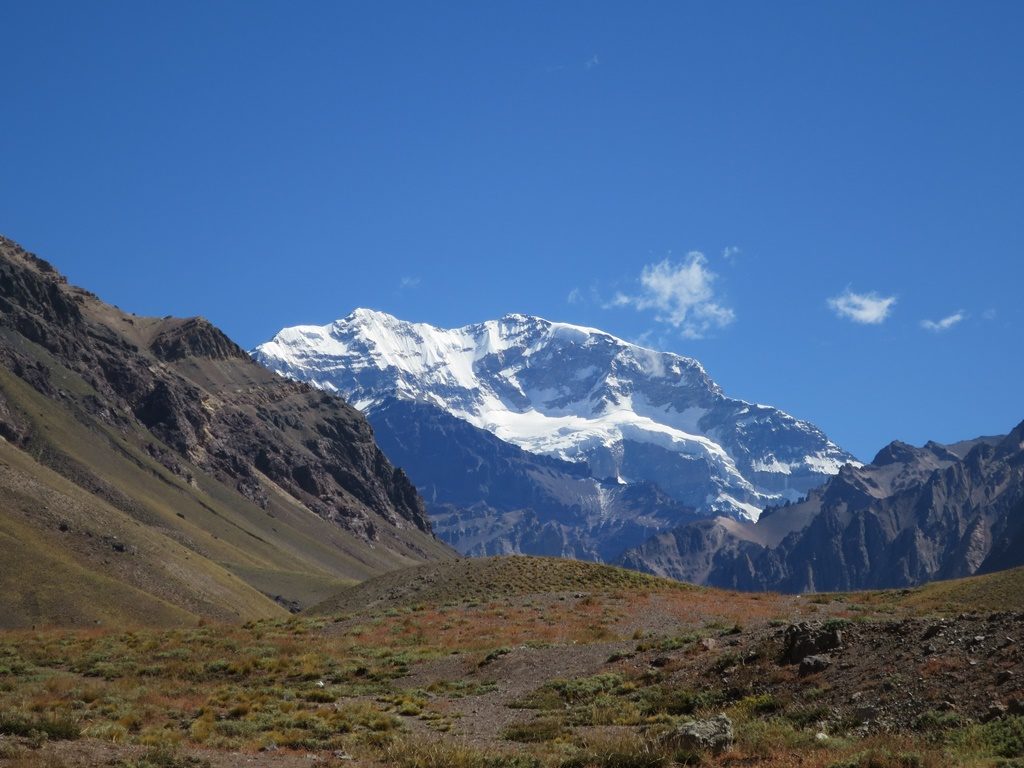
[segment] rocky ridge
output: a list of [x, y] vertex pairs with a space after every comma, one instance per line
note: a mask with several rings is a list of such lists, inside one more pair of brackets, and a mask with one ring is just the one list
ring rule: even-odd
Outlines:
[[1020, 424], [1005, 437], [986, 437], [947, 446], [932, 442], [917, 448], [897, 441], [882, 449], [869, 465], [844, 467], [836, 476], [798, 502], [768, 509], [756, 524], [721, 518], [698, 521], [659, 535], [621, 558], [623, 565], [690, 581], [740, 589], [804, 592], [907, 586], [996, 570], [1024, 563], [1024, 551], [1019, 547], [1024, 516], [1024, 426]]

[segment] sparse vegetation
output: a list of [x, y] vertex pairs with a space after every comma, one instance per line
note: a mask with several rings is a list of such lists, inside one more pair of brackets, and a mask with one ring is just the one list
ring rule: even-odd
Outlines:
[[[350, 601], [344, 612], [169, 630], [12, 631], [0, 635], [0, 767], [98, 765], [63, 756], [67, 750], [113, 749], [115, 768], [198, 768], [227, 752], [243, 751], [264, 766], [291, 755], [348, 756], [361, 765], [545, 768], [758, 764], [812, 768], [915, 768], [1012, 766], [1024, 758], [1024, 718], [1009, 714], [979, 723], [985, 713], [944, 703], [975, 682], [983, 667], [992, 680], [1019, 661], [1016, 642], [978, 640], [996, 632], [987, 617], [949, 620], [943, 641], [970, 649], [982, 662], [972, 667], [951, 652], [920, 655], [914, 663], [889, 663], [893, 671], [881, 680], [872, 665], [888, 653], [900, 660], [933, 623], [893, 618], [913, 614], [892, 594], [856, 595], [859, 620], [850, 622], [844, 600], [816, 603], [783, 597], [754, 600], [745, 595], [671, 586], [644, 577], [633, 591], [623, 590], [618, 570], [586, 589], [549, 592], [545, 577], [560, 588], [579, 573], [604, 573], [602, 567], [562, 562], [508, 557], [489, 569], [477, 566], [442, 579], [475, 598], [466, 602], [431, 597], [411, 579], [403, 588], [419, 598], [380, 609], [388, 583], [361, 587], [365, 607]], [[839, 657], [862, 665], [849, 675], [862, 687], [854, 692], [830, 672], [801, 678], [796, 666], [778, 663], [784, 629], [778, 615], [815, 618], [827, 632], [838, 628], [860, 651]], [[732, 719], [736, 742], [724, 755], [669, 747], [663, 737], [688, 721], [721, 714]], [[932, 702], [918, 711], [876, 703], [914, 686], [916, 700]], [[531, 579], [535, 592], [502, 587], [502, 578]], [[881, 716], [890, 717], [885, 735], [869, 724]], [[438, 576], [438, 570], [421, 569], [424, 580]]]

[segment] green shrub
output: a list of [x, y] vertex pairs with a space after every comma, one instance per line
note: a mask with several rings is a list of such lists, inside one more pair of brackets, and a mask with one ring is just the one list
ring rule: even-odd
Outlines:
[[841, 630], [850, 626], [851, 622], [849, 619], [843, 618], [830, 618], [825, 621], [823, 626], [825, 630]]
[[554, 718], [540, 718], [522, 723], [516, 723], [508, 726], [502, 732], [502, 738], [507, 740], [528, 743], [533, 743], [551, 741], [558, 738], [567, 732], [565, 726], [561, 720]]
[[1016, 716], [1002, 718], [964, 728], [949, 735], [949, 743], [972, 756], [1004, 758], [1024, 758], [1024, 717]]
[[120, 761], [115, 764], [116, 768], [210, 768], [211, 764], [207, 761], [192, 757], [180, 756], [175, 749], [168, 747], [158, 747], [151, 749], [144, 757], [125, 761]]
[[670, 764], [670, 755], [655, 741], [649, 740], [632, 733], [624, 733], [611, 735], [594, 736], [583, 745], [580, 752], [562, 763], [560, 768], [661, 768]]
[[448, 740], [429, 742], [421, 740], [400, 739], [393, 741], [385, 747], [385, 764], [397, 768], [539, 768], [539, 761], [533, 756], [484, 750], [469, 745]]
[[515, 704], [518, 708], [546, 710], [561, 709], [566, 705], [575, 706], [591, 704], [600, 694], [620, 693], [624, 681], [619, 674], [609, 673], [583, 678], [553, 680]]
[[785, 718], [799, 728], [805, 728], [826, 720], [830, 716], [830, 711], [827, 707], [823, 706], [804, 705], [790, 709], [784, 714]]
[[785, 707], [776, 697], [771, 694], [764, 693], [756, 695], [747, 696], [740, 700], [736, 706], [739, 711], [751, 716], [760, 716], [772, 714], [782, 711]]
[[678, 688], [663, 684], [642, 689], [639, 693], [639, 704], [643, 714], [649, 716], [663, 714], [676, 716], [681, 715], [690, 715], [701, 709], [715, 706], [720, 703], [724, 698], [723, 694], [717, 692], [705, 691], [700, 692], [682, 688]]
[[41, 736], [50, 740], [74, 740], [79, 738], [81, 732], [78, 724], [67, 718], [56, 717], [46, 718], [27, 718], [19, 714], [1, 714], [0, 719], [0, 734], [13, 736], [28, 737]]
[[954, 711], [948, 711], [942, 712], [934, 710], [929, 710], [916, 717], [913, 723], [913, 730], [920, 732], [928, 732], [943, 731], [959, 727], [963, 725], [963, 717]]

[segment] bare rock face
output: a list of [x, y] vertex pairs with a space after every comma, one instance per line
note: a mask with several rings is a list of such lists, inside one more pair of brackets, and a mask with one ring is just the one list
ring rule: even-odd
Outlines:
[[9, 405], [2, 392], [0, 392], [0, 438], [17, 445], [23, 444], [29, 433], [29, 427], [21, 417]]

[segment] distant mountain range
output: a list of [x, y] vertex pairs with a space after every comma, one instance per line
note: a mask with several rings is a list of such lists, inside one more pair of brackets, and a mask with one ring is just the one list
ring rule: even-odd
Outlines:
[[745, 590], [829, 591], [902, 586], [993, 571], [1024, 564], [1024, 422], [1003, 437], [984, 437], [951, 445], [930, 442], [920, 449], [897, 441], [884, 448], [868, 466], [847, 466], [800, 502], [769, 509], [754, 523], [721, 517], [688, 523], [627, 552], [620, 561], [626, 566], [688, 581]]
[[773, 408], [728, 398], [694, 359], [637, 346], [597, 330], [517, 314], [451, 331], [403, 321], [384, 313], [361, 309], [330, 325], [289, 327], [254, 351], [254, 358], [272, 370], [342, 396], [366, 412], [387, 455], [407, 470], [424, 497], [438, 534], [465, 553], [525, 552], [610, 560], [652, 535], [701, 516], [723, 515], [739, 520], [756, 520], [763, 507], [799, 499], [853, 459], [814, 426]]
[[344, 584], [392, 569], [455, 554], [432, 535], [422, 500], [403, 472], [394, 468], [380, 451], [365, 418], [339, 398], [269, 373], [205, 319], [143, 318], [122, 311], [69, 284], [50, 264], [0, 237], [0, 563], [0, 626], [107, 623], [194, 624], [197, 618], [235, 619], [278, 615], [326, 597]]

